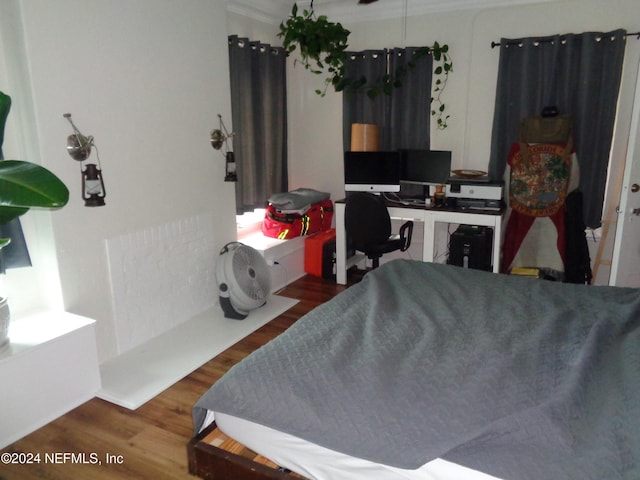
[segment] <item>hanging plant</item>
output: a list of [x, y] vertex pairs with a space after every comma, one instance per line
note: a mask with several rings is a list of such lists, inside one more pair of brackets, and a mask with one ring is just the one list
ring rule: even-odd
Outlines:
[[432, 54], [434, 63], [434, 82], [431, 115], [436, 117], [437, 129], [445, 129], [450, 116], [445, 114], [446, 106], [441, 97], [442, 93], [446, 86], [449, 74], [453, 67], [447, 45], [440, 45], [437, 41], [433, 45], [417, 48], [412, 59], [406, 66], [400, 66], [391, 74], [386, 74], [370, 82], [364, 77], [353, 79], [345, 76], [349, 31], [339, 23], [329, 22], [325, 15], [316, 16], [313, 10], [313, 0], [309, 10], [305, 9], [299, 16], [297, 4], [293, 5], [290, 16], [280, 24], [280, 31], [277, 36], [282, 38], [283, 46], [288, 53], [299, 51], [300, 61], [306, 69], [317, 75], [326, 74], [323, 88], [315, 90], [318, 95], [325, 96], [328, 86], [332, 85], [336, 92], [363, 92], [372, 99], [381, 94], [391, 94], [392, 88], [400, 88], [405, 75], [415, 67], [415, 62], [424, 55]]
[[344, 78], [347, 42], [350, 31], [342, 27], [340, 23], [329, 22], [326, 16], [320, 16], [316, 17], [313, 11], [313, 1], [310, 10], [303, 10], [302, 15], [298, 15], [297, 3], [293, 5], [290, 17], [286, 21], [281, 23], [279, 36], [283, 41], [283, 46], [288, 53], [294, 52], [298, 48], [302, 65], [315, 74], [321, 74], [327, 71], [329, 76], [325, 79], [325, 86], [323, 90], [315, 90], [319, 95], [324, 96], [328, 85], [332, 84], [339, 92], [343, 87], [340, 80]]

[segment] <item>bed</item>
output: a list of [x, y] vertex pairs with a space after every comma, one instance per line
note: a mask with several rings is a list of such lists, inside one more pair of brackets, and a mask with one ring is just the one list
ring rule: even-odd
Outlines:
[[[565, 284], [407, 260], [394, 260], [367, 274], [363, 280], [301, 318], [292, 327], [233, 367], [198, 400], [193, 410], [196, 439], [217, 428], [256, 454], [305, 478], [323, 480], [356, 479], [485, 480], [640, 479], [640, 289]], [[273, 471], [279, 476], [213, 476], [209, 478], [289, 478], [290, 473]]]

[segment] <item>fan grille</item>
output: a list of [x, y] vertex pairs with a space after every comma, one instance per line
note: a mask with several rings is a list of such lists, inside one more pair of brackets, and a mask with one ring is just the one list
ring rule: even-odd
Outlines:
[[270, 278], [267, 266], [265, 260], [259, 252], [252, 248], [243, 245], [238, 247], [233, 251], [232, 266], [232, 275], [238, 287], [243, 294], [258, 304], [263, 303], [269, 294]]
[[218, 285], [221, 305], [226, 317], [238, 319], [242, 319], [246, 317], [249, 311], [264, 305], [271, 292], [271, 279], [268, 265], [261, 254], [253, 248], [238, 242], [231, 242], [223, 247], [216, 269], [216, 278]]

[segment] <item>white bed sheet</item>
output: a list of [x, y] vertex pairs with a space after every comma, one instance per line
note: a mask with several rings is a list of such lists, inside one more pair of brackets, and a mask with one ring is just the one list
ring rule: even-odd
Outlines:
[[414, 470], [406, 470], [372, 462], [331, 450], [306, 441], [294, 436], [230, 415], [208, 411], [203, 429], [215, 420], [221, 431], [251, 449], [278, 464], [312, 480], [501, 480], [496, 477], [441, 459], [436, 459]]

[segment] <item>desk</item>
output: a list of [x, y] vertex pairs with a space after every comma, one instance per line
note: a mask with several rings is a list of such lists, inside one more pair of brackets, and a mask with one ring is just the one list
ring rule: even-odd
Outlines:
[[[435, 223], [450, 223], [493, 227], [493, 246], [492, 250], [493, 266], [493, 272], [498, 274], [500, 267], [500, 250], [502, 219], [502, 213], [466, 210], [452, 210], [444, 208], [430, 208], [412, 205], [408, 206], [397, 204], [388, 204], [389, 215], [393, 218], [410, 219], [423, 222], [424, 226], [424, 239], [422, 255], [422, 261], [432, 262], [434, 258], [435, 238]], [[336, 228], [336, 283], [346, 285], [347, 269], [356, 264], [363, 257], [357, 256], [347, 259], [347, 248], [345, 224], [345, 200], [339, 200], [335, 202]]]

